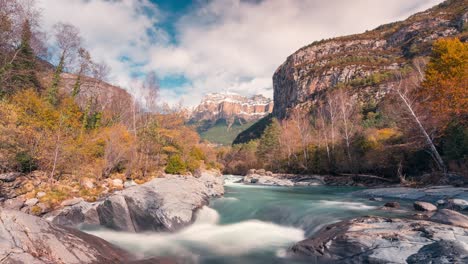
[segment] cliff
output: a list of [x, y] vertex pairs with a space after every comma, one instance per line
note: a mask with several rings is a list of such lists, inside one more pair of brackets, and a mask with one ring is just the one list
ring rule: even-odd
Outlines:
[[466, 42], [468, 27], [468, 0], [449, 0], [424, 12], [418, 13], [403, 21], [380, 26], [373, 30], [360, 34], [319, 41], [302, 48], [288, 57], [286, 61], [277, 69], [273, 76], [274, 98], [274, 106], [273, 115], [278, 118], [286, 117], [289, 109], [312, 104], [322, 92], [336, 87], [345, 86], [351, 87], [357, 96], [364, 101], [370, 98], [380, 100], [385, 94], [384, 88], [392, 81], [392, 73], [396, 71], [407, 72], [413, 58], [429, 54], [432, 42], [438, 38], [447, 37], [458, 37]]
[[215, 122], [218, 120], [223, 119], [227, 120], [231, 124], [237, 120], [241, 120], [241, 122], [245, 122], [257, 120], [272, 112], [273, 108], [273, 104], [272, 100], [261, 95], [257, 95], [250, 97], [245, 97], [237, 94], [229, 93], [222, 94], [218, 93], [212, 93], [204, 97], [199, 105], [194, 110], [191, 115], [191, 120], [196, 122], [203, 121], [210, 121]]

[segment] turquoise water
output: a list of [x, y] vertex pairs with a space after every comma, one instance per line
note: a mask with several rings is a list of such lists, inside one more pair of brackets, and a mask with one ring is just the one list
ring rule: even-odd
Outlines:
[[[192, 225], [179, 232], [170, 234], [156, 233], [135, 234], [110, 231], [94, 231], [93, 233], [144, 258], [155, 256], [174, 256], [192, 263], [300, 263], [287, 257], [287, 249], [295, 243], [313, 234], [326, 225], [349, 218], [366, 215], [387, 215], [391, 212], [380, 209], [385, 201], [375, 202], [354, 197], [350, 194], [360, 189], [351, 187], [334, 187], [324, 186], [302, 187], [274, 187], [247, 185], [233, 183], [241, 178], [234, 176], [226, 176], [225, 193], [224, 197], [213, 199], [208, 207], [202, 208], [198, 213], [196, 222]], [[403, 204], [403, 211], [391, 211], [392, 216], [407, 214], [404, 207], [409, 205]]]

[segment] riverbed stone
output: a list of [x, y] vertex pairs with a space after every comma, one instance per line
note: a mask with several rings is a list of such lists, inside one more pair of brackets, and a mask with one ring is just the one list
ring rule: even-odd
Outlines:
[[40, 201], [36, 198], [30, 198], [32, 199], [27, 199], [24, 204], [27, 206], [31, 207], [37, 204]]
[[364, 190], [353, 193], [355, 196], [368, 198], [373, 197], [377, 197], [391, 199], [402, 199], [420, 201], [429, 202], [434, 203], [439, 200], [454, 199], [459, 199], [468, 200], [468, 188], [464, 187], [442, 186], [431, 186], [433, 187], [423, 188], [395, 187], [383, 188], [377, 188]]
[[432, 204], [427, 202], [423, 202], [417, 201], [416, 203], [415, 201], [413, 205], [415, 210], [420, 211], [428, 211], [426, 212], [436, 211], [437, 209], [437, 207], [436, 206]]
[[[413, 261], [427, 259], [427, 255], [440, 259], [453, 257], [458, 249], [453, 251], [440, 251], [440, 249], [459, 243], [466, 246], [468, 242], [468, 230], [464, 228], [420, 220], [374, 217], [361, 217], [330, 225], [324, 228], [312, 237], [296, 244], [291, 249], [292, 256], [309, 257], [312, 263], [395, 263], [407, 263], [408, 260]], [[466, 263], [462, 262], [429, 262], [432, 263]], [[464, 259], [464, 251], [460, 251], [462, 254], [460, 259]], [[428, 262], [411, 262], [415, 263], [430, 263]], [[439, 242], [437, 246], [432, 244]]]
[[247, 184], [256, 184], [260, 185], [277, 186], [288, 186], [286, 187], [294, 186], [294, 182], [288, 179], [284, 179], [279, 177], [273, 176], [266, 176], [258, 174], [252, 174], [244, 177], [243, 182]]
[[400, 204], [398, 202], [394, 201], [390, 202], [388, 202], [384, 204], [384, 207], [391, 208], [400, 208]]
[[462, 214], [452, 210], [446, 209], [440, 209], [432, 216], [431, 216], [430, 220], [435, 222], [452, 225], [461, 227], [468, 228], [468, 217]]
[[455, 198], [456, 199], [449, 199], [447, 202], [446, 207], [449, 209], [460, 211], [467, 210], [468, 208], [468, 201], [467, 201], [463, 199], [459, 199]]

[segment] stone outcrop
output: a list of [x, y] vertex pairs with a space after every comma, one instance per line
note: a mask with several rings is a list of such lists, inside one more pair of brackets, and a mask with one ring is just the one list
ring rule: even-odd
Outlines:
[[222, 175], [215, 171], [204, 171], [198, 178], [174, 175], [168, 175], [163, 178], [157, 178], [149, 182], [120, 191], [114, 193], [102, 201], [94, 203], [81, 202], [52, 213], [46, 216], [51, 222], [73, 227], [80, 225], [99, 225], [116, 230], [132, 232], [155, 231], [175, 231], [191, 223], [194, 219], [196, 210], [209, 203], [209, 198], [222, 195], [224, 191]]
[[284, 179], [276, 175], [273, 175], [273, 173], [268, 171], [262, 170], [249, 170], [248, 174], [243, 178], [243, 183], [248, 184], [266, 185], [271, 186], [288, 186], [286, 187], [294, 186], [294, 182], [290, 180], [286, 179]]
[[447, 186], [432, 186], [434, 187], [422, 188], [396, 187], [392, 188], [381, 188], [369, 189], [361, 191], [354, 193], [354, 195], [367, 198], [376, 197], [392, 199], [399, 199], [414, 200], [434, 203], [440, 200], [444, 200], [459, 199], [459, 204], [461, 200], [465, 201], [468, 200], [468, 188]]
[[288, 57], [286, 61], [277, 69], [273, 77], [274, 99], [274, 106], [273, 115], [283, 119], [291, 108], [307, 108], [316, 101], [322, 92], [330, 88], [345, 86], [351, 86], [356, 96], [364, 102], [370, 99], [378, 101], [385, 95], [387, 88], [394, 80], [391, 76], [392, 72], [407, 69], [414, 57], [427, 55], [430, 51], [432, 42], [437, 38], [459, 36], [464, 37], [463, 32], [467, 22], [466, 0], [449, 0], [431, 9], [414, 15], [403, 21], [380, 26], [373, 30], [360, 34], [319, 41], [302, 48]]
[[362, 217], [329, 225], [310, 238], [295, 244], [291, 249], [292, 255], [309, 259], [315, 263], [468, 263], [468, 230], [464, 228], [420, 220], [396, 219], [377, 217]]
[[228, 123], [232, 123], [236, 120], [247, 121], [255, 121], [271, 113], [273, 109], [273, 104], [272, 100], [261, 95], [257, 95], [250, 97], [246, 97], [236, 94], [229, 93], [225, 94], [213, 93], [214, 94], [209, 94], [204, 97], [199, 105], [192, 111], [190, 119], [195, 122], [204, 121], [211, 121], [214, 123], [218, 120], [223, 119], [228, 121]]
[[85, 233], [56, 225], [38, 217], [22, 213], [18, 211], [0, 210], [0, 261], [3, 263], [29, 263], [33, 264], [48, 263], [110, 263], [122, 263], [131, 261], [130, 255], [107, 242], [101, 239]]

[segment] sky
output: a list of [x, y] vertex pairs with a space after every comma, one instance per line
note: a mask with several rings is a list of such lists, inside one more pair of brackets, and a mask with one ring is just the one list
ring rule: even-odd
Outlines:
[[160, 100], [171, 104], [182, 103], [187, 106], [197, 105], [205, 94], [213, 92], [232, 92], [248, 96], [258, 94], [273, 98], [272, 75], [288, 56], [300, 48], [316, 40], [362, 32], [386, 23], [402, 20], [414, 13], [427, 9], [441, 2], [440, 0], [193, 0], [36, 0], [42, 12], [42, 21], [46, 31], [58, 22], [70, 23], [79, 28], [86, 47], [96, 61], [105, 61], [111, 68], [110, 83], [120, 86], [140, 98], [146, 93], [141, 88], [141, 83], [146, 73], [153, 71], [158, 75], [161, 87]]

